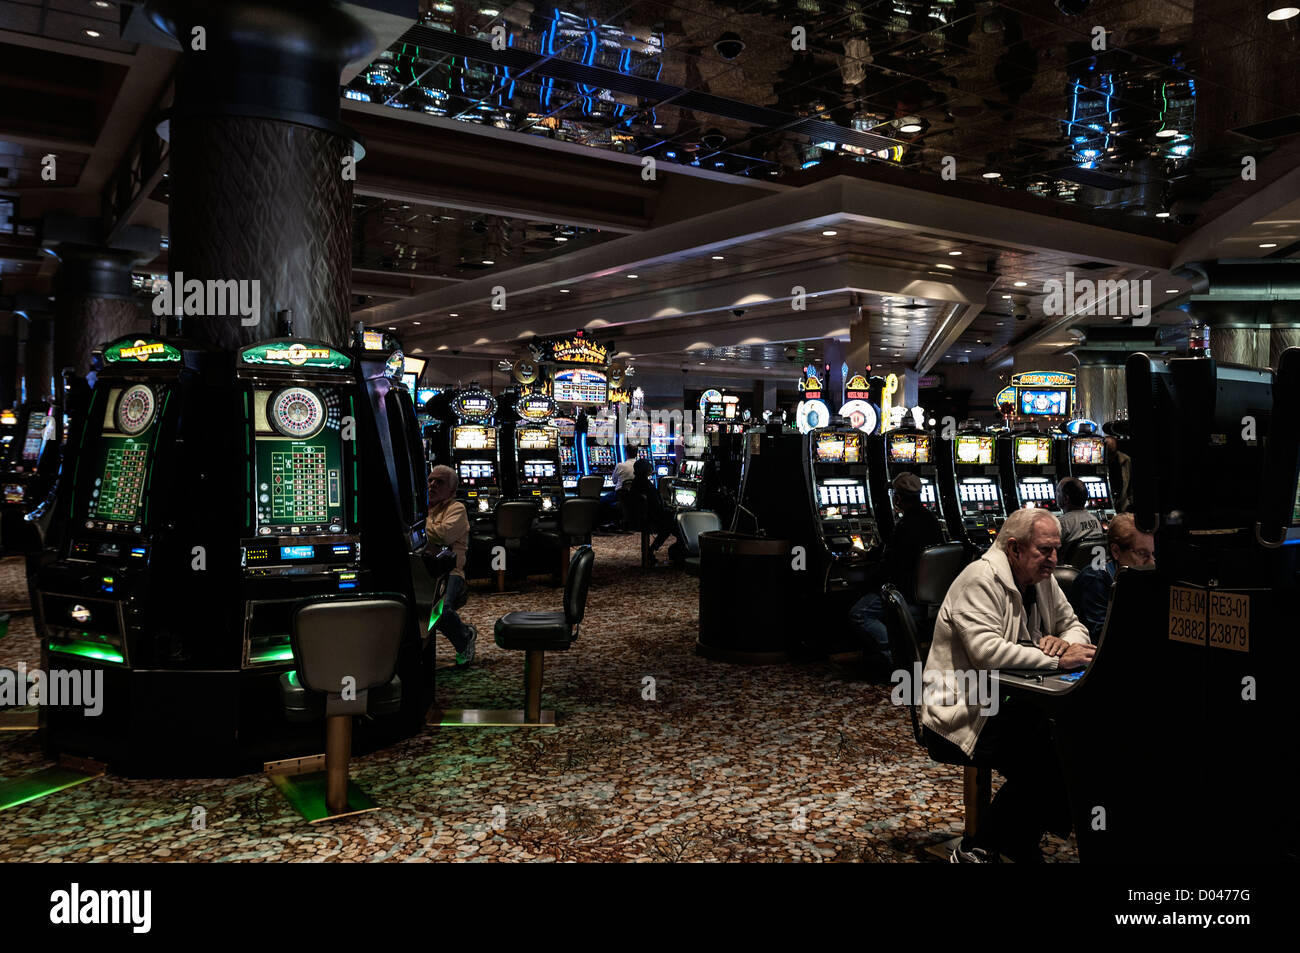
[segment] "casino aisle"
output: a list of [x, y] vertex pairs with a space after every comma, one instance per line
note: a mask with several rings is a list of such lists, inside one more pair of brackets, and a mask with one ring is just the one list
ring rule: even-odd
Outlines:
[[[667, 568], [640, 575], [636, 536], [597, 536], [594, 581], [582, 635], [572, 650], [548, 657], [544, 699], [562, 713], [560, 728], [528, 729], [433, 729], [353, 762], [352, 775], [381, 805], [380, 811], [321, 827], [308, 826], [259, 774], [220, 780], [135, 780], [112, 775], [5, 812], [0, 831], [0, 861], [244, 860], [307, 861], [455, 860], [947, 862], [947, 855], [926, 850], [960, 832], [963, 821], [960, 770], [929, 761], [912, 740], [906, 709], [890, 704], [887, 688], [870, 685], [839, 664], [739, 667], [695, 656], [697, 579]], [[490, 643], [492, 621], [521, 603], [558, 604], [559, 592], [534, 583], [525, 596], [495, 593], [477, 584], [463, 615], [484, 632], [474, 666], [438, 673], [441, 703], [507, 707], [519, 703], [520, 659]], [[0, 781], [45, 764], [32, 733], [0, 732]], [[17, 614], [0, 644], [0, 667], [38, 658], [30, 614]], [[0, 562], [0, 602], [11, 604], [23, 594], [21, 560]], [[1074, 862], [1073, 844], [1048, 837], [1043, 844], [1047, 861]], [[207, 830], [191, 830], [193, 808], [205, 808]], [[642, 700], [645, 676], [655, 678], [655, 700]], [[507, 823], [493, 830], [494, 807], [503, 806]], [[452, 662], [450, 645], [441, 639], [439, 664]]]

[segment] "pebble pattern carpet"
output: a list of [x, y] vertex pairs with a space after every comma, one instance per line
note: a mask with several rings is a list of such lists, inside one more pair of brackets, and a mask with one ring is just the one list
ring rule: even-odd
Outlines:
[[[866, 683], [850, 665], [831, 663], [742, 667], [696, 657], [697, 580], [663, 565], [643, 574], [634, 536], [597, 536], [595, 570], [582, 636], [571, 651], [547, 655], [543, 702], [562, 722], [554, 728], [437, 728], [351, 763], [353, 778], [383, 807], [377, 812], [323, 825], [307, 825], [261, 775], [215, 780], [133, 780], [112, 775], [0, 813], [0, 861], [263, 861], [900, 862], [945, 860], [934, 846], [962, 831], [961, 770], [931, 762], [913, 741], [907, 709], [891, 705], [888, 689]], [[482, 632], [474, 666], [439, 673], [439, 702], [446, 707], [522, 707], [522, 654], [496, 648], [491, 627], [498, 615], [519, 608], [559, 609], [561, 593], [537, 579], [520, 594], [495, 595], [474, 585], [463, 615]], [[0, 782], [47, 765], [33, 733], [0, 732]], [[39, 655], [30, 612], [15, 614], [0, 645], [0, 666], [38, 665]], [[21, 560], [0, 562], [0, 605], [27, 604]], [[1073, 844], [1048, 837], [1043, 844], [1047, 861], [1075, 861]], [[440, 662], [452, 662], [451, 647], [441, 639]]]

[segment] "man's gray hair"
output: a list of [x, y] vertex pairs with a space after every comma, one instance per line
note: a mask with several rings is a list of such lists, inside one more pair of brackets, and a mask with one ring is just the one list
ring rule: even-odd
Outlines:
[[1052, 526], [1059, 534], [1060, 524], [1058, 518], [1047, 509], [1034, 507], [1016, 510], [1008, 517], [999, 531], [994, 545], [1001, 550], [1007, 550], [1011, 539], [1029, 540], [1035, 531], [1034, 526], [1041, 521], [1050, 521]]
[[435, 465], [430, 472], [431, 475], [437, 474], [444, 476], [447, 480], [450, 487], [454, 489], [457, 485], [458, 481], [458, 475], [456, 470], [449, 466], [445, 465]]

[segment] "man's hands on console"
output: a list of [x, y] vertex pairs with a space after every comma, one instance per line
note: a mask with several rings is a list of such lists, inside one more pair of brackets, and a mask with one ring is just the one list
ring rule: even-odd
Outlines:
[[1067, 642], [1055, 636], [1045, 636], [1040, 640], [1039, 647], [1047, 656], [1058, 658], [1058, 668], [1063, 671], [1085, 667], [1092, 659], [1095, 653], [1096, 647], [1090, 644], [1081, 645]]

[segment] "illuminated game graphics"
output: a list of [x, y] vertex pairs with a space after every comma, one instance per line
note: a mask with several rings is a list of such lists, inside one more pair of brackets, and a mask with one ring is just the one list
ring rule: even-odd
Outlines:
[[309, 439], [325, 426], [326, 414], [324, 403], [314, 391], [300, 386], [294, 386], [281, 391], [273, 397], [269, 411], [270, 423], [281, 435], [297, 439]]
[[115, 413], [115, 420], [118, 430], [129, 436], [137, 435], [146, 429], [152, 422], [156, 413], [157, 403], [152, 391], [146, 384], [135, 384], [122, 393], [119, 397]]
[[107, 442], [101, 476], [96, 478], [87, 515], [92, 519], [108, 520], [129, 523], [135, 521], [140, 505], [145, 482], [148, 447], [144, 442], [126, 438], [115, 438]]
[[840, 416], [845, 418], [853, 428], [868, 433], [875, 431], [878, 420], [878, 416], [874, 407], [866, 401], [861, 399], [854, 399], [846, 402], [840, 409]]
[[[273, 526], [303, 525], [305, 532], [310, 525], [327, 526], [330, 533], [344, 531], [342, 469], [338, 439], [335, 435], [310, 445], [282, 444], [279, 440], [259, 441], [256, 468], [258, 476], [257, 513], [258, 535], [268, 535], [274, 532]], [[314, 397], [317, 403], [319, 424], [308, 435], [317, 435], [323, 430], [341, 432], [343, 417], [339, 395], [330, 389], [321, 394], [295, 385], [275, 394], [266, 406], [266, 420], [275, 431], [294, 440], [305, 439], [293, 434], [284, 434], [277, 413], [281, 399], [295, 391]]]

